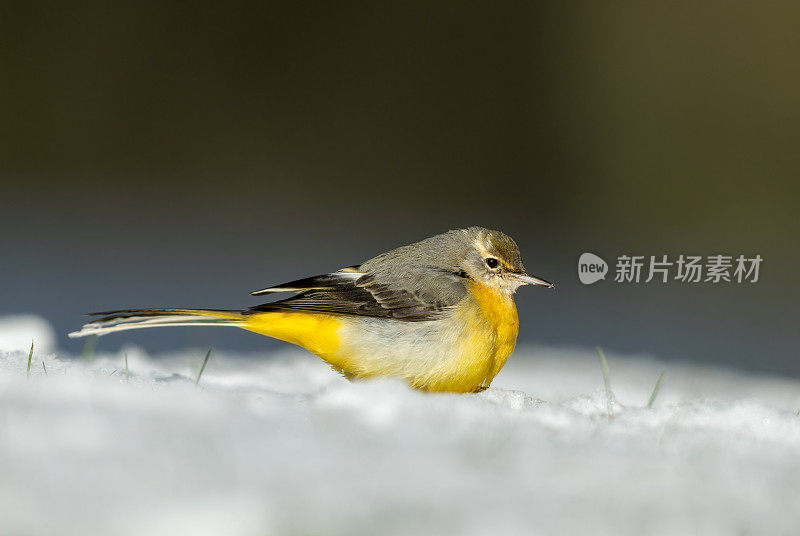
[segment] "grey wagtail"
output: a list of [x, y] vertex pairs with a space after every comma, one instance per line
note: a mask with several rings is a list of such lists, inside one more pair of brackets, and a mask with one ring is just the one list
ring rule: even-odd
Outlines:
[[299, 345], [320, 357], [349, 379], [383, 376], [400, 377], [416, 389], [435, 391], [474, 392], [487, 388], [506, 362], [515, 347], [519, 323], [513, 295], [519, 286], [528, 284], [552, 287], [550, 283], [526, 273], [516, 242], [502, 232], [476, 227], [454, 230], [386, 252], [356, 266], [256, 291], [252, 295], [291, 292], [297, 293], [285, 299], [241, 310], [177, 309], [138, 309], [92, 313], [100, 317], [69, 336], [102, 335], [116, 331], [161, 326], [234, 326]]

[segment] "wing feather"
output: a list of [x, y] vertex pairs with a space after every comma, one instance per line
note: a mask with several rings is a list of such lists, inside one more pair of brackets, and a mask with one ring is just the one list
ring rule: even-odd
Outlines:
[[[403, 278], [388, 280], [379, 277], [373, 273], [341, 271], [308, 278], [254, 292], [254, 295], [286, 291], [297, 291], [301, 293], [286, 299], [253, 307], [249, 310], [254, 313], [259, 312], [285, 310], [298, 310], [396, 319], [410, 321], [433, 320], [454, 304], [440, 300], [426, 299], [419, 293], [400, 284]], [[457, 283], [459, 279], [456, 274], [448, 274], [447, 284]], [[443, 278], [442, 272], [436, 272], [434, 277]], [[415, 277], [408, 280], [419, 280], [419, 273]]]
[[273, 293], [284, 292], [295, 292], [316, 289], [322, 289], [337, 285], [343, 281], [351, 281], [359, 278], [363, 274], [355, 272], [346, 271], [340, 271], [333, 273], [320, 275], [297, 280], [280, 285], [251, 292], [250, 294], [255, 296]]

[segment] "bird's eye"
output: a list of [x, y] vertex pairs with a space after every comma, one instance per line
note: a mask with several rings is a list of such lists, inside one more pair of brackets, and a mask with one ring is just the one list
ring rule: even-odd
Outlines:
[[492, 269], [497, 268], [497, 267], [499, 263], [498, 259], [491, 257], [485, 259], [485, 261], [488, 267]]

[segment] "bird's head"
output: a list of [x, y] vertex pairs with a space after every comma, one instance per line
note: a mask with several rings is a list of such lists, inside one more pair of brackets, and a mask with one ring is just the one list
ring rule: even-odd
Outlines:
[[460, 267], [470, 279], [487, 286], [497, 291], [512, 294], [522, 285], [537, 285], [552, 288], [552, 284], [546, 281], [528, 274], [525, 269], [521, 257], [518, 246], [512, 238], [501, 232], [477, 227], [465, 229], [470, 243]]

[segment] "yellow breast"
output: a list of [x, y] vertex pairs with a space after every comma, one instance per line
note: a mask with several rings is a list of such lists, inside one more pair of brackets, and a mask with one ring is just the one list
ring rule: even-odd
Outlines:
[[477, 308], [466, 315], [466, 327], [469, 332], [468, 342], [460, 360], [459, 368], [472, 370], [483, 376], [477, 387], [488, 387], [493, 379], [500, 371], [515, 348], [519, 325], [517, 310], [512, 296], [488, 286], [476, 283], [468, 286]]
[[424, 322], [412, 322], [354, 317], [298, 311], [268, 312], [251, 315], [246, 318], [246, 329], [303, 346], [323, 359], [348, 378], [362, 378], [387, 375], [401, 377], [415, 388], [436, 391], [469, 392], [488, 387], [514, 349], [518, 330], [518, 318], [515, 304], [509, 294], [472, 282], [469, 286], [470, 295], [461, 302], [451, 314], [439, 320]]

